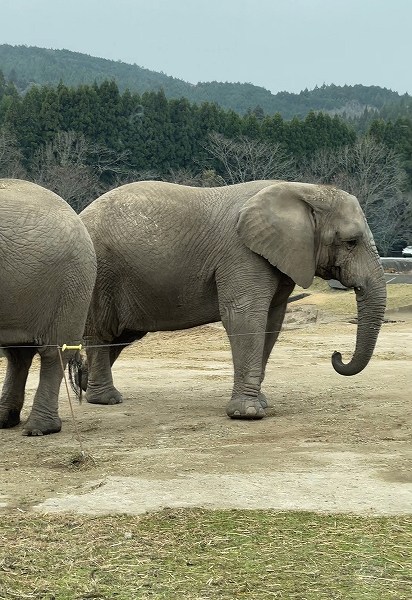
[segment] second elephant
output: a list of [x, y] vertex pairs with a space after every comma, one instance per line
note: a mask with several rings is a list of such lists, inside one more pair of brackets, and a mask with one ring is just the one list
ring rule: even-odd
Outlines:
[[230, 339], [234, 366], [234, 386], [226, 412], [231, 418], [261, 418], [265, 415], [266, 399], [261, 391], [266, 365], [282, 325], [288, 299], [296, 283], [305, 288], [310, 286], [315, 276], [338, 279], [345, 286], [355, 288], [358, 308], [358, 326], [356, 348], [350, 361], [346, 365], [338, 352], [332, 356], [334, 369], [344, 375], [355, 375], [365, 367], [372, 355], [385, 310], [386, 288], [383, 272], [373, 239], [357, 198], [332, 186], [274, 181], [256, 181], [218, 188], [196, 188], [161, 182], [140, 182], [124, 185], [103, 195], [86, 208], [80, 215], [94, 243], [98, 266], [97, 280], [87, 322], [86, 335], [90, 345], [120, 344], [109, 347], [89, 348], [87, 352], [89, 374], [86, 398], [91, 403], [109, 404], [121, 402], [123, 397], [113, 384], [111, 367], [125, 345], [141, 338], [148, 332], [183, 329], [221, 320]]
[[[73, 209], [58, 195], [34, 183], [13, 179], [0, 179], [0, 342], [7, 360], [7, 369], [0, 398], [0, 428], [10, 428], [19, 424], [25, 397], [26, 382], [34, 355], [40, 354], [40, 367], [39, 382], [30, 413], [23, 429], [23, 434], [36, 436], [61, 431], [61, 420], [58, 413], [58, 395], [63, 375], [58, 348], [65, 344], [76, 345], [81, 342], [88, 309], [96, 276], [96, 260], [93, 245], [86, 229]], [[62, 355], [63, 366], [74, 352], [70, 350]]]

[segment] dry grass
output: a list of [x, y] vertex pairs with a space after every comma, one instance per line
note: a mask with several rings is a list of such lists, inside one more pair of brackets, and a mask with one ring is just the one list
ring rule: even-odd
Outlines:
[[[327, 282], [317, 278], [315, 278], [313, 285], [307, 290], [311, 295], [303, 299], [296, 302], [296, 305], [303, 305], [307, 304], [316, 305], [320, 310], [338, 315], [355, 315], [357, 311], [355, 294], [353, 290], [334, 290], [330, 288]], [[408, 284], [395, 284], [387, 286], [387, 310], [395, 310], [402, 307], [408, 306], [412, 306], [412, 285]], [[300, 293], [305, 290], [297, 287], [294, 293]]]
[[133, 600], [140, 599], [230, 600], [237, 598], [256, 600], [274, 598], [289, 600], [410, 600], [412, 585], [412, 519], [407, 517], [385, 518], [316, 515], [309, 513], [284, 513], [253, 511], [206, 511], [200, 510], [169, 510], [139, 518], [126, 516], [91, 518], [72, 516], [57, 517], [29, 515], [5, 516], [0, 525], [1, 544], [0, 555], [0, 599], [84, 600], [88, 598]]

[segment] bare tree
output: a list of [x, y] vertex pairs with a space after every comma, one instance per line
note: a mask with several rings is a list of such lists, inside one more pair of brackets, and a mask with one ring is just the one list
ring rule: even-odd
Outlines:
[[199, 174], [198, 178], [200, 187], [220, 187], [226, 184], [224, 180], [220, 175], [218, 175], [214, 169], [205, 169]]
[[195, 174], [189, 169], [183, 168], [176, 169], [178, 170], [171, 169], [169, 177], [165, 178], [169, 181], [180, 184], [197, 187], [218, 187], [226, 184], [224, 179], [216, 173], [214, 169], [206, 169], [199, 173]]
[[378, 210], [370, 211], [370, 215], [368, 221], [381, 254], [385, 256], [389, 255], [391, 249], [395, 244], [410, 239], [412, 232], [412, 198], [410, 194], [401, 197], [397, 203], [385, 200], [380, 205]]
[[399, 155], [370, 136], [366, 136], [357, 140], [353, 146], [346, 146], [336, 149], [323, 149], [316, 154], [303, 164], [299, 178], [304, 181], [332, 184], [351, 193], [357, 197], [363, 209], [381, 253], [387, 254], [391, 246], [404, 237], [409, 201], [404, 193], [406, 177]]
[[262, 141], [250, 139], [244, 136], [237, 139], [230, 139], [218, 133], [214, 132], [209, 134], [209, 139], [206, 149], [211, 156], [219, 161], [223, 168], [225, 181], [230, 184], [263, 179], [293, 179], [295, 172], [295, 164], [293, 159], [288, 156], [279, 144], [272, 144]]
[[26, 172], [23, 166], [23, 157], [15, 136], [6, 129], [2, 129], [0, 132], [0, 177], [7, 178], [15, 178], [26, 179]]
[[110, 173], [112, 185], [116, 185], [119, 178], [127, 172], [126, 161], [128, 152], [117, 153], [101, 145], [90, 142], [83, 134], [71, 131], [67, 132], [59, 131], [51, 141], [40, 148], [36, 153], [33, 160], [31, 172], [34, 181], [56, 192], [62, 197], [79, 213], [85, 206], [111, 186], [102, 177]]

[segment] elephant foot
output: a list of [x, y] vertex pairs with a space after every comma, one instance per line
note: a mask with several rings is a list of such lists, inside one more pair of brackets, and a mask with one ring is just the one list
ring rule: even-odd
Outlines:
[[10, 428], [14, 427], [20, 423], [20, 410], [16, 409], [2, 408], [0, 411], [0, 429], [6, 428]]
[[265, 415], [265, 411], [263, 405], [260, 400], [260, 395], [257, 399], [249, 396], [243, 395], [231, 399], [226, 408], [226, 412], [229, 417], [235, 419], [262, 419]]
[[86, 393], [86, 399], [88, 403], [106, 405], [112, 405], [122, 403], [123, 401], [122, 395], [120, 393], [117, 389], [113, 387], [100, 392], [94, 391], [88, 387]]
[[259, 392], [258, 396], [258, 400], [260, 403], [263, 409], [266, 409], [268, 406], [268, 402], [266, 396], [261, 392]]
[[50, 417], [46, 419], [30, 415], [29, 419], [28, 419], [23, 428], [22, 435], [27, 436], [41, 436], [45, 435], [60, 432], [62, 424], [60, 417]]

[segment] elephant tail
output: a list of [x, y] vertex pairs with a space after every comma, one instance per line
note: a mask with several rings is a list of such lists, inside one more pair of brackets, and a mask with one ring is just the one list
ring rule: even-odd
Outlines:
[[78, 398], [80, 403], [82, 402], [82, 391], [83, 393], [82, 381], [84, 362], [78, 350], [73, 357], [69, 359], [68, 364], [68, 371], [70, 384], [75, 394]]

